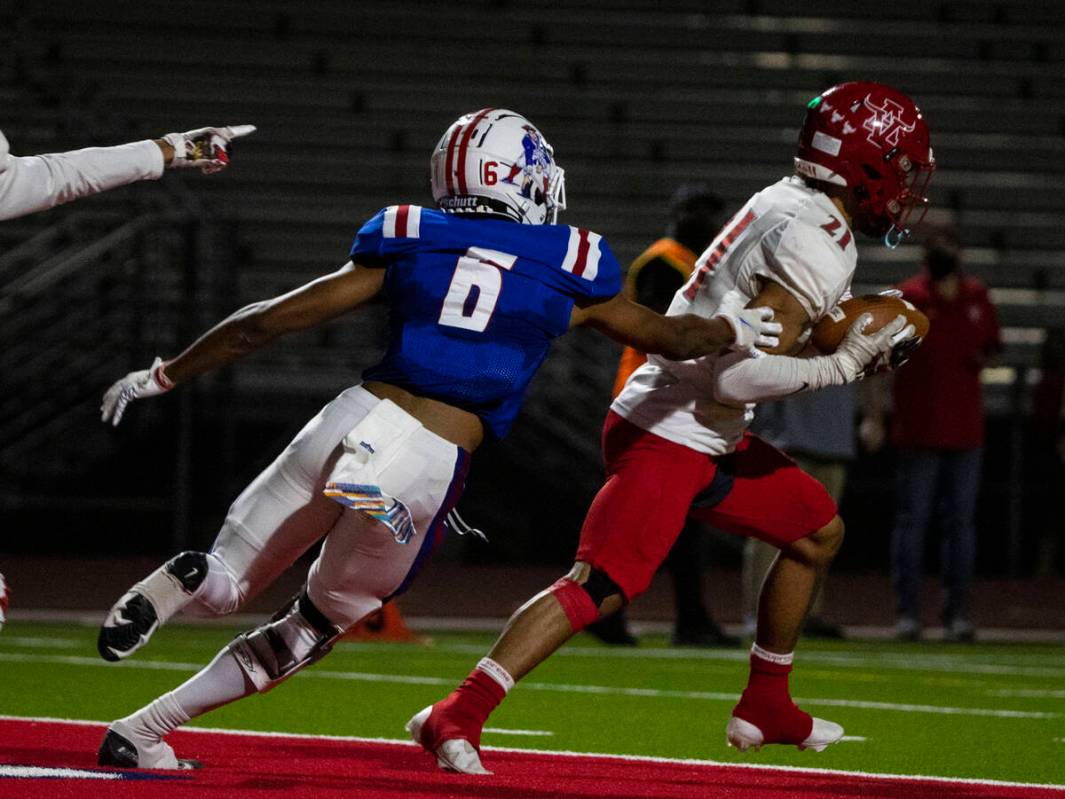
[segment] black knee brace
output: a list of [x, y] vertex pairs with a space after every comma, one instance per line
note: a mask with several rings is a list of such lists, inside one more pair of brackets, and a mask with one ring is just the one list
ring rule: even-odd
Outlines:
[[606, 573], [593, 567], [586, 582], [580, 586], [589, 595], [597, 609], [607, 597], [617, 594], [621, 596], [623, 602], [627, 602], [624, 592]]
[[316, 607], [309, 597], [305, 587], [297, 599], [297, 605], [299, 612], [308, 623], [323, 637], [334, 638], [343, 631], [329, 620], [321, 610]]
[[187, 593], [192, 594], [202, 584], [208, 573], [208, 566], [205, 553], [201, 552], [187, 551], [181, 553], [170, 560], [166, 565], [166, 571], [178, 581]]
[[[278, 618], [249, 632], [238, 635], [228, 647], [252, 684], [261, 693], [268, 691], [288, 677], [305, 667], [319, 660], [331, 651], [333, 642], [341, 635], [342, 630], [331, 622], [313, 603], [304, 590], [294, 603], [288, 602]], [[317, 636], [314, 645], [308, 652], [299, 654], [292, 652], [279, 631], [280, 627], [291, 623], [298, 615], [314, 629]]]

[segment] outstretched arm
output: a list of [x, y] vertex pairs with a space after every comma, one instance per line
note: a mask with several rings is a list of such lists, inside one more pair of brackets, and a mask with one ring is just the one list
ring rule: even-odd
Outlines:
[[102, 407], [102, 419], [117, 425], [127, 404], [134, 399], [157, 395], [196, 376], [231, 363], [261, 348], [280, 335], [317, 326], [358, 307], [374, 297], [382, 288], [386, 270], [358, 266], [349, 262], [337, 271], [313, 281], [289, 293], [245, 306], [209, 330], [179, 355], [170, 361], [157, 360], [149, 369], [131, 373], [114, 384], [105, 395]]
[[0, 220], [10, 219], [47, 209], [83, 197], [141, 180], [160, 178], [164, 168], [164, 157], [161, 149], [154, 141], [145, 141], [104, 148], [89, 148], [70, 152], [28, 157], [17, 157], [6, 153], [0, 154]]
[[204, 128], [184, 133], [173, 133], [156, 140], [147, 140], [110, 147], [96, 147], [67, 152], [17, 158], [9, 153], [6, 139], [0, 133], [0, 220], [15, 218], [138, 181], [159, 178], [166, 167], [197, 167], [206, 173], [220, 171], [228, 162], [228, 145], [234, 138], [254, 132], [254, 125], [241, 125], [222, 128]]
[[736, 315], [724, 314], [707, 319], [694, 315], [663, 316], [618, 294], [606, 301], [584, 307], [575, 307], [571, 319], [571, 326], [589, 326], [602, 332], [614, 339], [643, 352], [659, 354], [672, 360], [685, 360], [703, 356], [727, 347], [744, 348], [755, 346], [773, 346], [779, 326], [771, 320], [773, 316], [762, 308], [745, 310]]

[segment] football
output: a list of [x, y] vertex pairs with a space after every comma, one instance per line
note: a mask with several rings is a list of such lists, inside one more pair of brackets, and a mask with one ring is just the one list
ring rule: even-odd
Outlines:
[[825, 354], [832, 354], [842, 341], [850, 327], [858, 317], [865, 313], [871, 314], [873, 319], [864, 332], [870, 333], [878, 330], [902, 313], [915, 328], [916, 337], [919, 341], [927, 334], [929, 322], [926, 316], [909, 302], [899, 297], [872, 294], [854, 297], [843, 302], [833, 308], [814, 325], [810, 341], [816, 349]]

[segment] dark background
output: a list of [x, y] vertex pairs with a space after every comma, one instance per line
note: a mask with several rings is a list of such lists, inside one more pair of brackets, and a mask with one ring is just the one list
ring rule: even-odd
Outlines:
[[[216, 177], [177, 174], [0, 226], [0, 382], [0, 554], [159, 554], [209, 545], [230, 501], [322, 404], [351, 383], [381, 349], [381, 308], [278, 343], [245, 363], [156, 400], [135, 404], [117, 431], [98, 423], [98, 400], [112, 380], [178, 348], [239, 305], [287, 290], [342, 264], [357, 228], [381, 206], [398, 202], [428, 203], [428, 156], [440, 134], [459, 114], [493, 104], [520, 110], [540, 126], [566, 170], [570, 209], [561, 220], [601, 231], [624, 264], [664, 231], [668, 196], [684, 180], [706, 180], [734, 209], [759, 188], [787, 174], [806, 100], [846, 78], [884, 80], [913, 95], [927, 115], [940, 168], [932, 183], [933, 222], [956, 224], [967, 247], [967, 267], [992, 285], [1007, 333], [1003, 367], [985, 387], [990, 416], [979, 517], [979, 570], [984, 574], [1031, 574], [1045, 495], [1061, 489], [1046, 473], [1025, 472], [1030, 395], [1045, 329], [1065, 325], [1065, 198], [1065, 9], [1041, 2], [676, 2], [561, 2], [548, 7], [511, 2], [361, 2], [23, 3], [0, 2], [0, 126], [19, 155], [133, 140], [210, 124], [255, 123], [260, 131], [236, 147], [232, 169]], [[594, 333], [578, 330], [556, 344], [509, 439], [478, 450], [461, 511], [492, 543], [450, 539], [441, 557], [479, 563], [565, 563], [601, 474], [597, 443], [620, 348]], [[885, 571], [893, 504], [893, 453], [857, 459], [842, 508], [850, 533], [836, 569]], [[890, 252], [875, 243], [862, 244], [855, 292], [893, 284], [919, 268], [916, 246]], [[720, 537], [712, 546], [718, 565], [737, 566], [740, 542]]]

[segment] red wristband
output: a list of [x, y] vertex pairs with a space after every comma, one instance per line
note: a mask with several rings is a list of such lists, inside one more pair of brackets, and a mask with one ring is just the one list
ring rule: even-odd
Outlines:
[[163, 362], [156, 367], [154, 371], [153, 377], [160, 387], [167, 391], [168, 391], [174, 388], [175, 384], [164, 372], [164, 367], [168, 365], [168, 362]]

